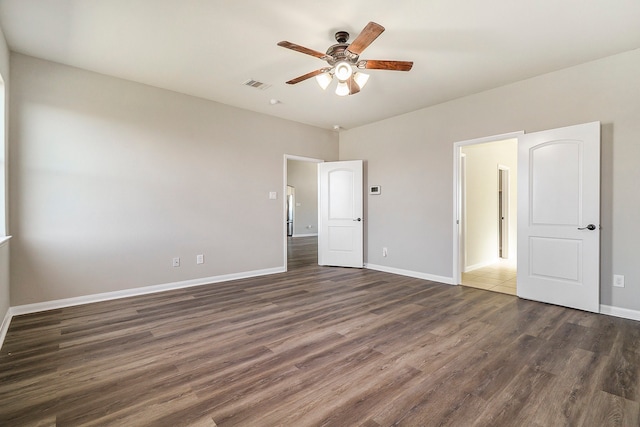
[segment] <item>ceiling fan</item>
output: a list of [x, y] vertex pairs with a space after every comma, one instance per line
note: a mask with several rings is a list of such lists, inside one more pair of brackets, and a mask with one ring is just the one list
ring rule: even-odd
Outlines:
[[339, 82], [335, 93], [341, 96], [357, 94], [367, 82], [369, 75], [355, 70], [368, 69], [403, 71], [410, 71], [413, 65], [411, 61], [377, 60], [358, 59], [360, 55], [386, 28], [374, 22], [369, 22], [351, 44], [347, 43], [350, 35], [345, 31], [338, 31], [335, 35], [337, 43], [333, 45], [324, 53], [286, 41], [278, 42], [279, 46], [318, 58], [327, 62], [329, 66], [321, 68], [288, 81], [287, 84], [296, 84], [315, 76], [319, 85], [325, 90], [335, 76]]

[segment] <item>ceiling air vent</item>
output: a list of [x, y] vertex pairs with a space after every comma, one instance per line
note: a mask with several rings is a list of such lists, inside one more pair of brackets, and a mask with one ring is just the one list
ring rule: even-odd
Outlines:
[[264, 90], [270, 87], [271, 85], [261, 82], [252, 79], [246, 80], [248, 81], [243, 82], [243, 85], [255, 88], [262, 90]]

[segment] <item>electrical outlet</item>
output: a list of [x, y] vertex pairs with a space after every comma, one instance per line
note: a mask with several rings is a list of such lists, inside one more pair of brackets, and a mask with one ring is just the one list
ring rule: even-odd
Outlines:
[[174, 259], [173, 257], [172, 263], [173, 267], [179, 267], [180, 265], [180, 259], [179, 257], [175, 257]]
[[382, 252], [383, 257], [387, 257], [388, 253], [388, 249], [385, 247], [383, 247]]
[[624, 280], [624, 275], [614, 275], [613, 278], [613, 286], [616, 287], [625, 287]]
[[204, 255], [202, 254], [198, 254], [196, 258], [196, 263], [199, 264], [203, 264], [204, 262]]

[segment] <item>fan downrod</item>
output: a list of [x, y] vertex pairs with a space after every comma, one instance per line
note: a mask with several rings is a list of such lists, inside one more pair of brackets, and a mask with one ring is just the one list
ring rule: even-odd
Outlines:
[[347, 31], [339, 31], [335, 33], [335, 38], [337, 42], [341, 44], [345, 44], [349, 39], [350, 35], [349, 34]]

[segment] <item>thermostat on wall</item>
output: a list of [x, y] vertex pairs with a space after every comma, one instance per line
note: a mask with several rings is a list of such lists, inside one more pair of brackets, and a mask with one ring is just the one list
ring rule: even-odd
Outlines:
[[369, 194], [373, 195], [377, 195], [381, 194], [381, 186], [377, 185], [373, 185], [375, 186], [371, 186], [370, 185]]

